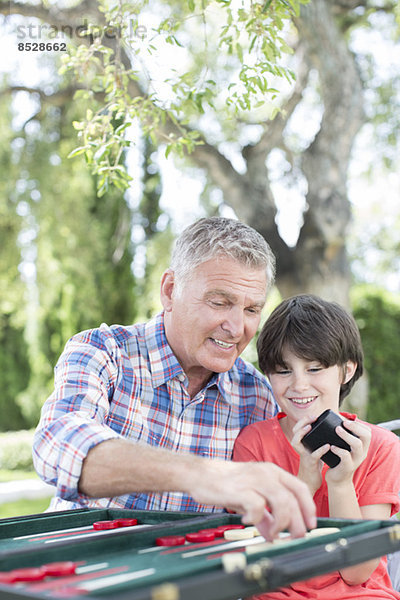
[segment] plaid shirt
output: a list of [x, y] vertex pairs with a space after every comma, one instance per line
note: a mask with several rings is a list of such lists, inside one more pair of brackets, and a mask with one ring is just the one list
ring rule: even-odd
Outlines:
[[127, 327], [102, 325], [98, 328], [80, 333], [69, 341], [55, 368], [55, 390], [44, 405], [34, 441], [33, 456], [36, 470], [42, 479], [57, 487], [56, 497], [52, 500], [51, 509], [77, 508], [82, 506], [161, 510], [214, 511], [221, 508], [196, 503], [192, 498], [181, 493], [137, 493], [105, 499], [91, 499], [79, 493], [77, 488], [83, 461], [91, 448], [104, 441], [114, 438], [123, 438], [179, 452], [189, 452], [205, 457], [230, 460], [235, 439], [242, 428], [250, 423], [268, 418], [276, 414], [277, 408], [267, 381], [253, 366], [238, 358], [230, 371], [214, 375], [204, 388], [192, 400], [187, 393], [188, 380], [166, 339], [162, 312], [147, 323]]

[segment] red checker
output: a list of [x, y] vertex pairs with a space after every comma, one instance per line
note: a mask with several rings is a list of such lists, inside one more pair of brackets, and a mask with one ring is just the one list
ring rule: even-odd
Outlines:
[[228, 530], [237, 529], [243, 529], [246, 527], [242, 524], [232, 524], [230, 525], [222, 525], [217, 527], [218, 530], [222, 532], [222, 536], [224, 532], [224, 531]]
[[41, 570], [44, 570], [45, 576], [54, 577], [59, 577], [71, 575], [75, 574], [77, 566], [77, 563], [72, 561], [61, 561], [42, 565]]
[[184, 545], [185, 543], [185, 536], [177, 535], [171, 535], [173, 536], [168, 536], [160, 537], [156, 538], [156, 542], [155, 542], [157, 546], [175, 546]]
[[186, 534], [186, 540], [193, 543], [200, 542], [210, 542], [214, 540], [215, 538], [215, 533], [211, 532], [206, 532], [206, 533], [198, 531], [199, 532], [194, 532]]
[[16, 569], [11, 571], [11, 575], [14, 577], [14, 581], [19, 582], [30, 582], [39, 581], [43, 580], [46, 576], [45, 572], [40, 568], [22, 568]]
[[13, 576], [11, 572], [0, 572], [0, 583], [12, 584], [13, 583], [17, 581], [15, 577]]
[[115, 529], [119, 527], [118, 522], [118, 520], [107, 520], [103, 521], [93, 522], [93, 529], [98, 530], [106, 530]]
[[120, 518], [122, 519], [117, 519], [118, 525], [118, 527], [127, 527], [134, 526], [138, 524], [138, 520], [134, 518]]
[[206, 529], [202, 529], [197, 532], [200, 533], [212, 533], [216, 536], [214, 537], [223, 537], [223, 531], [218, 529], [219, 528], [208, 528]]

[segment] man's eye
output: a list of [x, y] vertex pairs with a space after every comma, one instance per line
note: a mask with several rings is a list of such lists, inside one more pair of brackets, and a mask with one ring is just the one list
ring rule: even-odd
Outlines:
[[261, 309], [254, 307], [250, 307], [246, 309], [248, 313], [255, 315], [256, 315], [260, 314], [261, 310]]

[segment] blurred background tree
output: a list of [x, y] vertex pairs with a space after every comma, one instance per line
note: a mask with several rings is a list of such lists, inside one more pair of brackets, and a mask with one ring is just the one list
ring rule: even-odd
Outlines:
[[[310, 291], [350, 306], [350, 288], [363, 280], [400, 291], [398, 271], [399, 209], [395, 203], [388, 228], [386, 202], [390, 190], [398, 197], [399, 76], [396, 57], [398, 3], [384, 0], [313, 0], [306, 2], [276, 0], [239, 6], [229, 1], [198, 4], [192, 1], [120, 3], [91, 0], [67, 2], [16, 3], [0, 1], [4, 44], [24, 44], [4, 68], [0, 113], [2, 137], [1, 164], [1, 281], [0, 362], [3, 366], [1, 409], [12, 404], [9, 420], [0, 422], [3, 429], [35, 424], [40, 406], [52, 386], [52, 368], [67, 338], [78, 330], [98, 325], [101, 321], [127, 323], [153, 315], [159, 309], [158, 284], [174, 238], [184, 222], [205, 214], [236, 216], [256, 228], [268, 240], [278, 258], [277, 290], [281, 296]], [[357, 300], [362, 333], [369, 336], [377, 319], [377, 302]], [[64, 29], [69, 51], [27, 52], [25, 43], [61, 41], [53, 36]], [[382, 299], [379, 309], [397, 324], [400, 312]], [[376, 347], [366, 341], [373, 390]], [[364, 194], [372, 189], [378, 194], [374, 206]], [[394, 417], [392, 400], [388, 401], [387, 418]], [[357, 411], [365, 417], [365, 407], [358, 400]]]
[[10, 128], [11, 112], [8, 102], [0, 101], [0, 129], [2, 137], [2, 143], [0, 147], [0, 172], [8, 175], [0, 177], [0, 238], [1, 242], [0, 263], [0, 362], [1, 384], [2, 391], [0, 403], [0, 410], [2, 411], [1, 430], [22, 428], [27, 424], [20, 407], [15, 401], [21, 391], [25, 389], [28, 384], [30, 375], [30, 368], [24, 334], [26, 322], [22, 308], [25, 303], [25, 288], [21, 278], [19, 269], [21, 258], [18, 240], [22, 225], [22, 220], [16, 209], [16, 202], [14, 190], [15, 183], [18, 177], [18, 167], [12, 160], [9, 149], [16, 133]]
[[370, 375], [369, 398], [367, 413], [367, 418], [370, 422], [377, 423], [399, 418], [399, 398], [400, 372], [398, 368], [392, 366], [398, 364], [400, 353], [400, 297], [380, 288], [360, 286], [352, 290], [354, 315], [360, 328], [365, 356], [365, 368]]

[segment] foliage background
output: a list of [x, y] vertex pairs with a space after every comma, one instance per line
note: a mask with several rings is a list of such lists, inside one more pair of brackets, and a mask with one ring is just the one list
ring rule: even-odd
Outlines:
[[399, 359], [400, 355], [400, 300], [399, 295], [390, 294], [385, 290], [379, 289], [369, 286], [361, 286], [353, 289], [352, 297], [353, 303], [353, 311], [361, 333], [365, 356], [365, 367], [369, 375], [369, 398], [367, 418], [372, 424], [400, 418], [400, 403], [399, 399], [400, 379]]
[[[177, 136], [176, 129], [158, 131], [145, 125], [150, 105], [140, 104], [141, 122], [124, 131], [125, 113], [112, 112], [112, 119], [102, 121], [102, 106], [115, 100], [128, 111], [132, 97], [124, 97], [125, 85], [114, 88], [115, 77], [106, 47], [97, 49], [102, 60], [99, 73], [86, 57], [87, 46], [70, 53], [60, 73], [52, 55], [41, 54], [38, 80], [17, 82], [9, 69], [4, 68], [0, 99], [0, 365], [0, 431], [30, 429], [36, 424], [42, 402], [52, 389], [52, 370], [66, 340], [77, 331], [105, 323], [127, 323], [148, 318], [159, 309], [158, 290], [160, 275], [167, 266], [170, 249], [186, 214], [186, 221], [207, 214], [237, 214], [210, 175], [219, 164], [219, 177], [233, 176], [233, 188], [240, 191], [238, 207], [261, 225], [263, 218], [275, 226], [280, 211], [253, 204], [259, 182], [262, 200], [271, 192], [267, 174], [261, 173], [263, 180], [234, 171], [232, 164], [257, 151], [256, 139], [270, 139], [291, 109], [288, 102], [275, 120], [272, 101], [268, 116], [255, 112], [260, 121], [249, 122], [246, 110], [246, 90], [253, 85], [264, 95], [270, 80], [244, 78], [244, 95], [235, 97], [240, 109], [239, 116], [218, 104], [213, 83], [187, 95], [189, 77], [195, 82], [204, 64], [204, 53], [193, 53], [190, 67], [174, 89], [181, 102], [166, 115], [180, 127], [199, 125], [205, 130], [203, 142], [189, 157], [183, 150], [199, 138]], [[398, 204], [388, 212], [385, 194], [398, 169], [399, 77], [378, 78], [373, 56], [359, 51], [356, 59], [366, 87], [368, 126], [361, 130], [354, 153], [363, 165], [353, 164], [364, 184], [357, 196], [363, 209], [369, 205], [363, 195], [368, 187], [380, 191], [371, 211], [353, 207], [354, 225], [341, 231], [340, 220], [348, 215], [333, 208], [333, 226], [318, 198], [311, 220], [303, 239], [315, 240], [317, 256], [324, 255], [326, 240], [316, 237], [318, 208], [323, 227], [333, 233], [328, 245], [330, 252], [348, 243], [351, 269], [352, 307], [361, 329], [370, 384], [367, 418], [375, 422], [399, 417], [399, 276], [400, 210]], [[356, 28], [362, 32], [385, 31], [386, 18], [398, 11], [398, 2], [333, 1], [329, 4], [339, 7], [334, 20], [342, 42], [347, 44]], [[303, 184], [301, 169], [306, 141], [290, 126], [285, 139], [279, 135], [276, 150], [286, 156], [274, 177], [298, 190]], [[302, 91], [308, 98], [303, 116], [310, 128], [319, 118], [322, 81], [317, 79], [315, 61], [309, 75], [315, 87]], [[199, 203], [189, 209], [193, 187], [185, 198], [174, 198], [181, 177], [200, 184]], [[219, 73], [233, 72], [245, 49], [238, 40], [228, 48], [228, 57]], [[294, 263], [298, 289], [308, 290], [309, 283], [300, 267], [309, 263], [301, 257]], [[334, 295], [338, 287], [328, 267], [321, 291]], [[101, 170], [106, 166], [119, 167], [129, 163], [133, 180], [110, 176], [122, 170]], [[187, 24], [190, 3], [167, 3]], [[176, 173], [169, 204], [165, 203], [166, 171]], [[104, 122], [114, 136], [129, 135], [115, 146], [102, 136]], [[173, 168], [173, 153], [165, 160], [165, 135], [179, 153]], [[77, 72], [87, 60], [87, 71], [82, 70], [83, 89], [76, 95]], [[282, 256], [294, 258], [297, 248], [286, 244]], [[36, 23], [41, 21], [24, 21], [16, 5], [15, 23]], [[53, 7], [52, 1], [34, 4], [47, 12]], [[171, 42], [179, 48], [179, 32], [172, 32]], [[83, 146], [77, 154], [77, 134], [82, 133]], [[222, 67], [222, 51], [215, 57], [215, 67]], [[264, 316], [280, 296], [276, 290]], [[126, 143], [130, 136], [138, 140], [134, 149]], [[397, 199], [400, 186], [397, 178], [392, 186]], [[2, 2], [5, 15], [14, 3]], [[326, 6], [324, 0], [311, 0], [314, 6]], [[191, 118], [176, 123], [182, 111]], [[246, 353], [255, 362], [254, 345]], [[129, 78], [129, 86], [140, 83], [140, 78]], [[110, 2], [111, 12], [124, 4]], [[279, 60], [276, 54], [270, 64], [270, 71]], [[293, 285], [296, 278], [290, 271], [288, 279]], [[208, 111], [217, 104], [213, 119]], [[260, 173], [257, 161], [252, 173]], [[283, 272], [283, 259], [277, 266]], [[374, 129], [375, 136], [364, 135]], [[226, 118], [215, 121], [224, 112]], [[289, 70], [283, 78], [290, 79]]]

